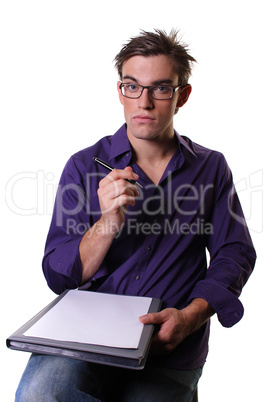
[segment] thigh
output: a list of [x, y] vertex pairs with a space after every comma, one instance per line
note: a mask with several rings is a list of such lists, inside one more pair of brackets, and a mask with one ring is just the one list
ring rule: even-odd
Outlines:
[[198, 381], [202, 372], [202, 368], [195, 370], [173, 370], [157, 368], [148, 366], [144, 370], [140, 371], [117, 369], [113, 367], [98, 365], [64, 357], [40, 355], [33, 354], [29, 360], [20, 382], [16, 395], [16, 402], [27, 402], [31, 401], [46, 402], [81, 402], [86, 401], [95, 402], [99, 401], [120, 402], [191, 402]]
[[127, 402], [192, 402], [193, 397], [200, 377], [202, 373], [202, 368], [198, 368], [193, 370], [177, 370], [158, 368], [148, 366], [142, 372], [124, 372], [121, 377], [122, 381], [121, 380], [122, 387], [117, 389], [117, 395], [114, 396], [114, 401]]
[[68, 402], [79, 401], [97, 401], [102, 400], [101, 389], [102, 375], [97, 366], [81, 361], [65, 357], [41, 355], [33, 354], [30, 358], [22, 377], [16, 395], [16, 402], [31, 401], [45, 402], [60, 401]]

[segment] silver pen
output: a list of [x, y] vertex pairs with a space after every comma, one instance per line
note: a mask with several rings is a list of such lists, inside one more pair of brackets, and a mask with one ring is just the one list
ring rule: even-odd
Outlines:
[[[114, 171], [112, 170], [116, 169], [105, 162], [96, 157], [93, 157], [94, 161], [99, 164], [105, 168], [110, 171]], [[141, 184], [140, 185], [137, 181], [133, 180], [127, 179], [125, 180], [129, 182], [132, 184], [136, 185], [141, 188], [143, 188]]]

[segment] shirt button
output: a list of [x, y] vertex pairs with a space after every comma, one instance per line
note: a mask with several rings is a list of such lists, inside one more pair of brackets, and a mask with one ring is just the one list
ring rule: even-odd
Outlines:
[[140, 276], [138, 275], [136, 275], [135, 279], [138, 280], [140, 279]]
[[149, 251], [151, 250], [151, 246], [146, 246], [146, 250]]

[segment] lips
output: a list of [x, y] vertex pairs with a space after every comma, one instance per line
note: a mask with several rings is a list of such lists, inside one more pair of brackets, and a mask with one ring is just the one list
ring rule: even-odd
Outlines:
[[133, 117], [134, 121], [138, 123], [142, 123], [146, 124], [151, 123], [155, 120], [154, 118], [147, 115], [138, 115]]

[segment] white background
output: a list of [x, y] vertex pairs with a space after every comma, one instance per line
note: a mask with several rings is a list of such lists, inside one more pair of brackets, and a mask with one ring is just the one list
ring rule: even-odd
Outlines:
[[5, 339], [55, 296], [47, 287], [41, 269], [41, 261], [57, 184], [64, 165], [71, 154], [94, 143], [104, 135], [113, 134], [124, 121], [116, 90], [117, 75], [113, 66], [113, 58], [128, 38], [139, 33], [140, 29], [150, 30], [158, 28], [168, 31], [173, 27], [180, 29], [184, 41], [189, 43], [192, 55], [198, 60], [191, 79], [193, 91], [188, 102], [175, 118], [175, 127], [180, 133], [203, 145], [223, 152], [232, 170], [258, 255], [256, 268], [241, 296], [245, 309], [244, 319], [231, 329], [224, 329], [213, 317], [209, 356], [199, 387], [200, 402], [212, 402], [263, 401], [267, 394], [266, 375], [263, 363], [267, 361], [267, 313], [266, 292], [268, 275], [266, 259], [267, 245], [267, 222], [264, 209], [267, 195], [267, 161], [265, 139], [267, 132], [267, 25], [265, 1], [229, 0], [222, 2], [210, 0], [167, 1], [149, 2], [137, 0], [133, 2], [117, 1], [96, 2], [83, 0], [23, 0], [2, 0], [0, 7], [0, 45], [1, 215], [1, 357], [0, 361], [1, 375], [0, 401], [14, 401], [14, 393], [29, 356], [25, 353], [5, 349]]

